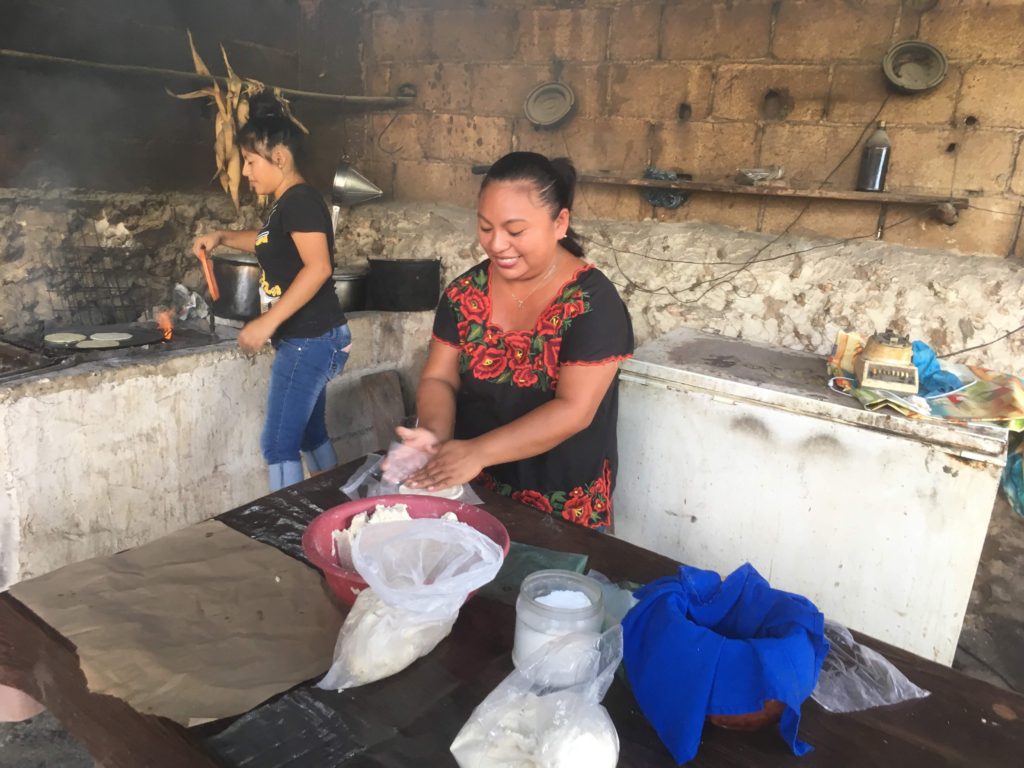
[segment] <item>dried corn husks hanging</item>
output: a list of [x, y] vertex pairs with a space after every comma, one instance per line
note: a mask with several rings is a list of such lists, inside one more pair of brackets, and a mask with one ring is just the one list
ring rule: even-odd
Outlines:
[[[179, 99], [211, 98], [218, 109], [214, 122], [215, 132], [214, 142], [216, 166], [215, 176], [230, 196], [237, 210], [239, 206], [239, 195], [242, 163], [237, 139], [238, 131], [249, 119], [249, 99], [267, 88], [262, 82], [249, 78], [240, 78], [231, 67], [224, 46], [220, 46], [227, 74], [223, 79], [224, 85], [212, 74], [196, 50], [190, 30], [188, 38], [194, 65], [197, 73], [210, 78], [211, 86], [182, 94], [169, 93]], [[271, 88], [273, 94], [282, 105], [284, 113], [304, 132], [308, 134], [308, 130], [294, 116], [280, 88]]]

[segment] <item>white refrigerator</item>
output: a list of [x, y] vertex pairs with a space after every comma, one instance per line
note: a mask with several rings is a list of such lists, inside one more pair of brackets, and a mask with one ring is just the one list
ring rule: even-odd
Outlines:
[[948, 666], [952, 662], [1005, 459], [1007, 432], [1002, 427], [966, 425], [864, 410], [856, 400], [828, 390], [824, 357], [681, 328], [640, 347], [634, 358], [623, 363], [620, 378], [619, 469], [614, 498], [614, 535], [688, 564], [725, 574], [748, 561], [775, 587], [807, 596], [831, 619]]

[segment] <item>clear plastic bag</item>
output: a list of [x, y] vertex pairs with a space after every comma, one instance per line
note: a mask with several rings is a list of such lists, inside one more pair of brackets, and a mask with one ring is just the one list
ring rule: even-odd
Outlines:
[[844, 626], [832, 621], [825, 621], [825, 632], [830, 648], [811, 697], [828, 711], [836, 713], [852, 712], [925, 697], [929, 692], [915, 685], [881, 654], [855, 641], [850, 633]]
[[370, 454], [363, 463], [353, 474], [345, 485], [341, 486], [340, 490], [351, 500], [367, 498], [398, 492], [397, 483], [389, 489], [381, 487], [381, 471], [380, 466], [384, 459], [383, 455], [375, 454]]
[[503, 563], [503, 551], [495, 542], [469, 525], [429, 518], [370, 525], [360, 531], [354, 540], [352, 555], [356, 570], [370, 586], [359, 594], [340, 631], [331, 668], [318, 684], [320, 688], [339, 691], [378, 680], [396, 673], [433, 649], [451, 630], [459, 611], [469, 594], [494, 578]]
[[401, 442], [391, 442], [385, 459], [381, 465], [383, 471], [382, 480], [388, 483], [399, 484], [411, 475], [423, 468], [430, 461], [430, 454]]
[[[622, 659], [623, 639], [621, 626], [616, 626], [601, 635], [585, 634], [567, 635], [536, 653], [521, 670], [514, 671], [478, 705], [451, 745], [451, 750], [461, 768], [482, 768], [496, 766], [507, 768], [614, 768], [618, 760], [619, 742], [617, 732], [605, 708], [600, 704]], [[568, 687], [559, 687], [544, 679], [545, 655], [556, 652], [560, 657], [573, 659], [571, 678], [580, 681]]]
[[[386, 457], [376, 454], [370, 454], [361, 466], [353, 474], [345, 485], [339, 489], [350, 499], [364, 499], [387, 495], [408, 494], [437, 495], [467, 504], [478, 505], [484, 503], [468, 483], [461, 485], [458, 493], [432, 494], [428, 491], [402, 487], [401, 482], [392, 482], [385, 479], [385, 475], [395, 477], [381, 469]], [[409, 474], [401, 475], [403, 479]], [[394, 442], [393, 446], [400, 444]]]
[[592, 569], [586, 575], [598, 582], [602, 590], [605, 615], [603, 627], [607, 629], [621, 623], [623, 619], [630, 609], [639, 602], [634, 596], [635, 589], [628, 589], [612, 582], [602, 573]]

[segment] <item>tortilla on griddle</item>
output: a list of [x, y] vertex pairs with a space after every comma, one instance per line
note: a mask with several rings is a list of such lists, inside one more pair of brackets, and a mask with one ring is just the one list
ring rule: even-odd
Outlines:
[[90, 335], [90, 339], [98, 341], [114, 341], [118, 342], [128, 340], [132, 338], [132, 334], [124, 332], [98, 332]]
[[74, 346], [77, 348], [114, 348], [120, 346], [119, 342], [115, 340], [107, 340], [91, 338], [79, 342]]
[[84, 341], [87, 337], [83, 334], [70, 332], [57, 332], [45, 335], [43, 340], [48, 343], [61, 344]]

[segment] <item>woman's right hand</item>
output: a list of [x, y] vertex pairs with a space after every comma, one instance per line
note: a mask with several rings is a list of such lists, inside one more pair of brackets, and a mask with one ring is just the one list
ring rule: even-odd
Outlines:
[[193, 242], [192, 249], [195, 256], [200, 259], [203, 255], [203, 250], [208, 255], [218, 246], [223, 242], [223, 235], [219, 230], [196, 237]]
[[431, 430], [421, 427], [409, 428], [400, 426], [396, 428], [396, 433], [401, 440], [403, 445], [429, 454], [433, 454], [437, 452], [440, 442], [436, 436]]

